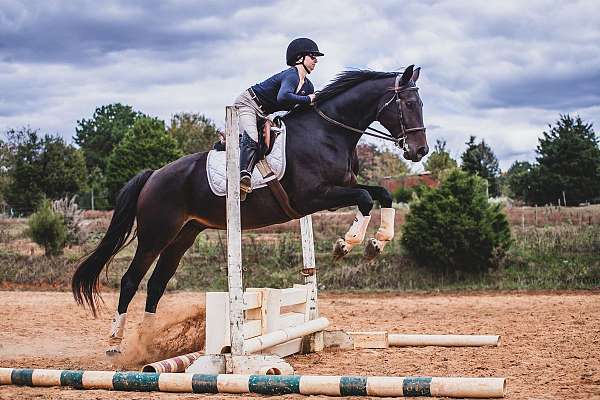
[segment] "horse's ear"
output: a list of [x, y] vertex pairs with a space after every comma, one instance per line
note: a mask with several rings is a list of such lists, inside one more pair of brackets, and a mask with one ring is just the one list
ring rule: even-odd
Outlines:
[[403, 86], [407, 84], [409, 82], [413, 75], [413, 71], [414, 65], [410, 65], [410, 66], [406, 68], [401, 78], [401, 80], [400, 85]]
[[413, 72], [411, 80], [416, 83], [419, 77], [421, 67], [417, 67]]

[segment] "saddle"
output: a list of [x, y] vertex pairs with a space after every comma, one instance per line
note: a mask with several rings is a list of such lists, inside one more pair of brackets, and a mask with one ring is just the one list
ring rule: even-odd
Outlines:
[[[259, 134], [258, 147], [258, 160], [264, 159], [272, 150], [276, 139], [281, 132], [282, 124], [280, 116], [276, 116], [273, 120], [266, 118], [258, 118], [257, 123], [257, 130], [263, 134]], [[225, 133], [220, 131], [218, 133], [221, 139], [213, 145], [213, 149], [219, 151], [225, 151]]]
[[[291, 219], [298, 219], [303, 216], [291, 206], [289, 198], [276, 175], [267, 161], [265, 157], [270, 154], [274, 147], [277, 138], [285, 129], [282, 119], [276, 116], [273, 120], [266, 118], [262, 118], [257, 121], [257, 127], [259, 132], [263, 132], [259, 136], [258, 162], [256, 163], [256, 167], [266, 184], [284, 212]], [[225, 133], [218, 132], [221, 139], [212, 148], [219, 152], [225, 151]], [[207, 173], [209, 176], [209, 183], [211, 182], [210, 178], [209, 167], [210, 162], [207, 162]], [[217, 193], [214, 188], [212, 192]]]

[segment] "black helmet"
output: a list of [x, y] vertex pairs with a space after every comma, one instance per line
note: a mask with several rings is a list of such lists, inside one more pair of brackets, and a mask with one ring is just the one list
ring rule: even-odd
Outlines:
[[286, 54], [286, 63], [290, 66], [294, 66], [296, 61], [298, 57], [308, 54], [312, 54], [318, 56], [323, 56], [324, 54], [320, 52], [317, 45], [313, 40], [306, 38], [297, 38], [292, 41], [288, 46]]

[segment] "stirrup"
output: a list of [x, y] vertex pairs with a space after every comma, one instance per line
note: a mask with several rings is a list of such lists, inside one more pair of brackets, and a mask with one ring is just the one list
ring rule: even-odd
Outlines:
[[247, 170], [246, 172], [245, 170], [241, 172], [240, 185], [240, 201], [242, 202], [246, 200], [247, 194], [251, 193], [252, 192], [251, 181], [251, 175]]

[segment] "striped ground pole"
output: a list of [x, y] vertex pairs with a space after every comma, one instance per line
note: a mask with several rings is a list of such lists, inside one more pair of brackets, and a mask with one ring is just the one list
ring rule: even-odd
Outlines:
[[0, 368], [0, 385], [49, 386], [66, 386], [78, 389], [102, 389], [124, 391], [150, 391], [204, 393], [233, 393], [237, 394], [252, 393], [270, 395], [299, 394], [310, 395], [347, 396], [382, 396], [389, 397], [412, 396], [430, 396], [464, 398], [498, 398], [504, 396], [506, 383], [504, 378], [457, 378], [435, 377], [386, 377], [340, 376], [262, 375], [238, 375], [230, 374], [213, 375], [178, 373], [161, 373], [58, 370]]
[[184, 372], [186, 368], [192, 364], [196, 360], [204, 354], [200, 352], [194, 352], [183, 355], [174, 357], [167, 359], [144, 365], [141, 372], [155, 372], [159, 373], [172, 372]]

